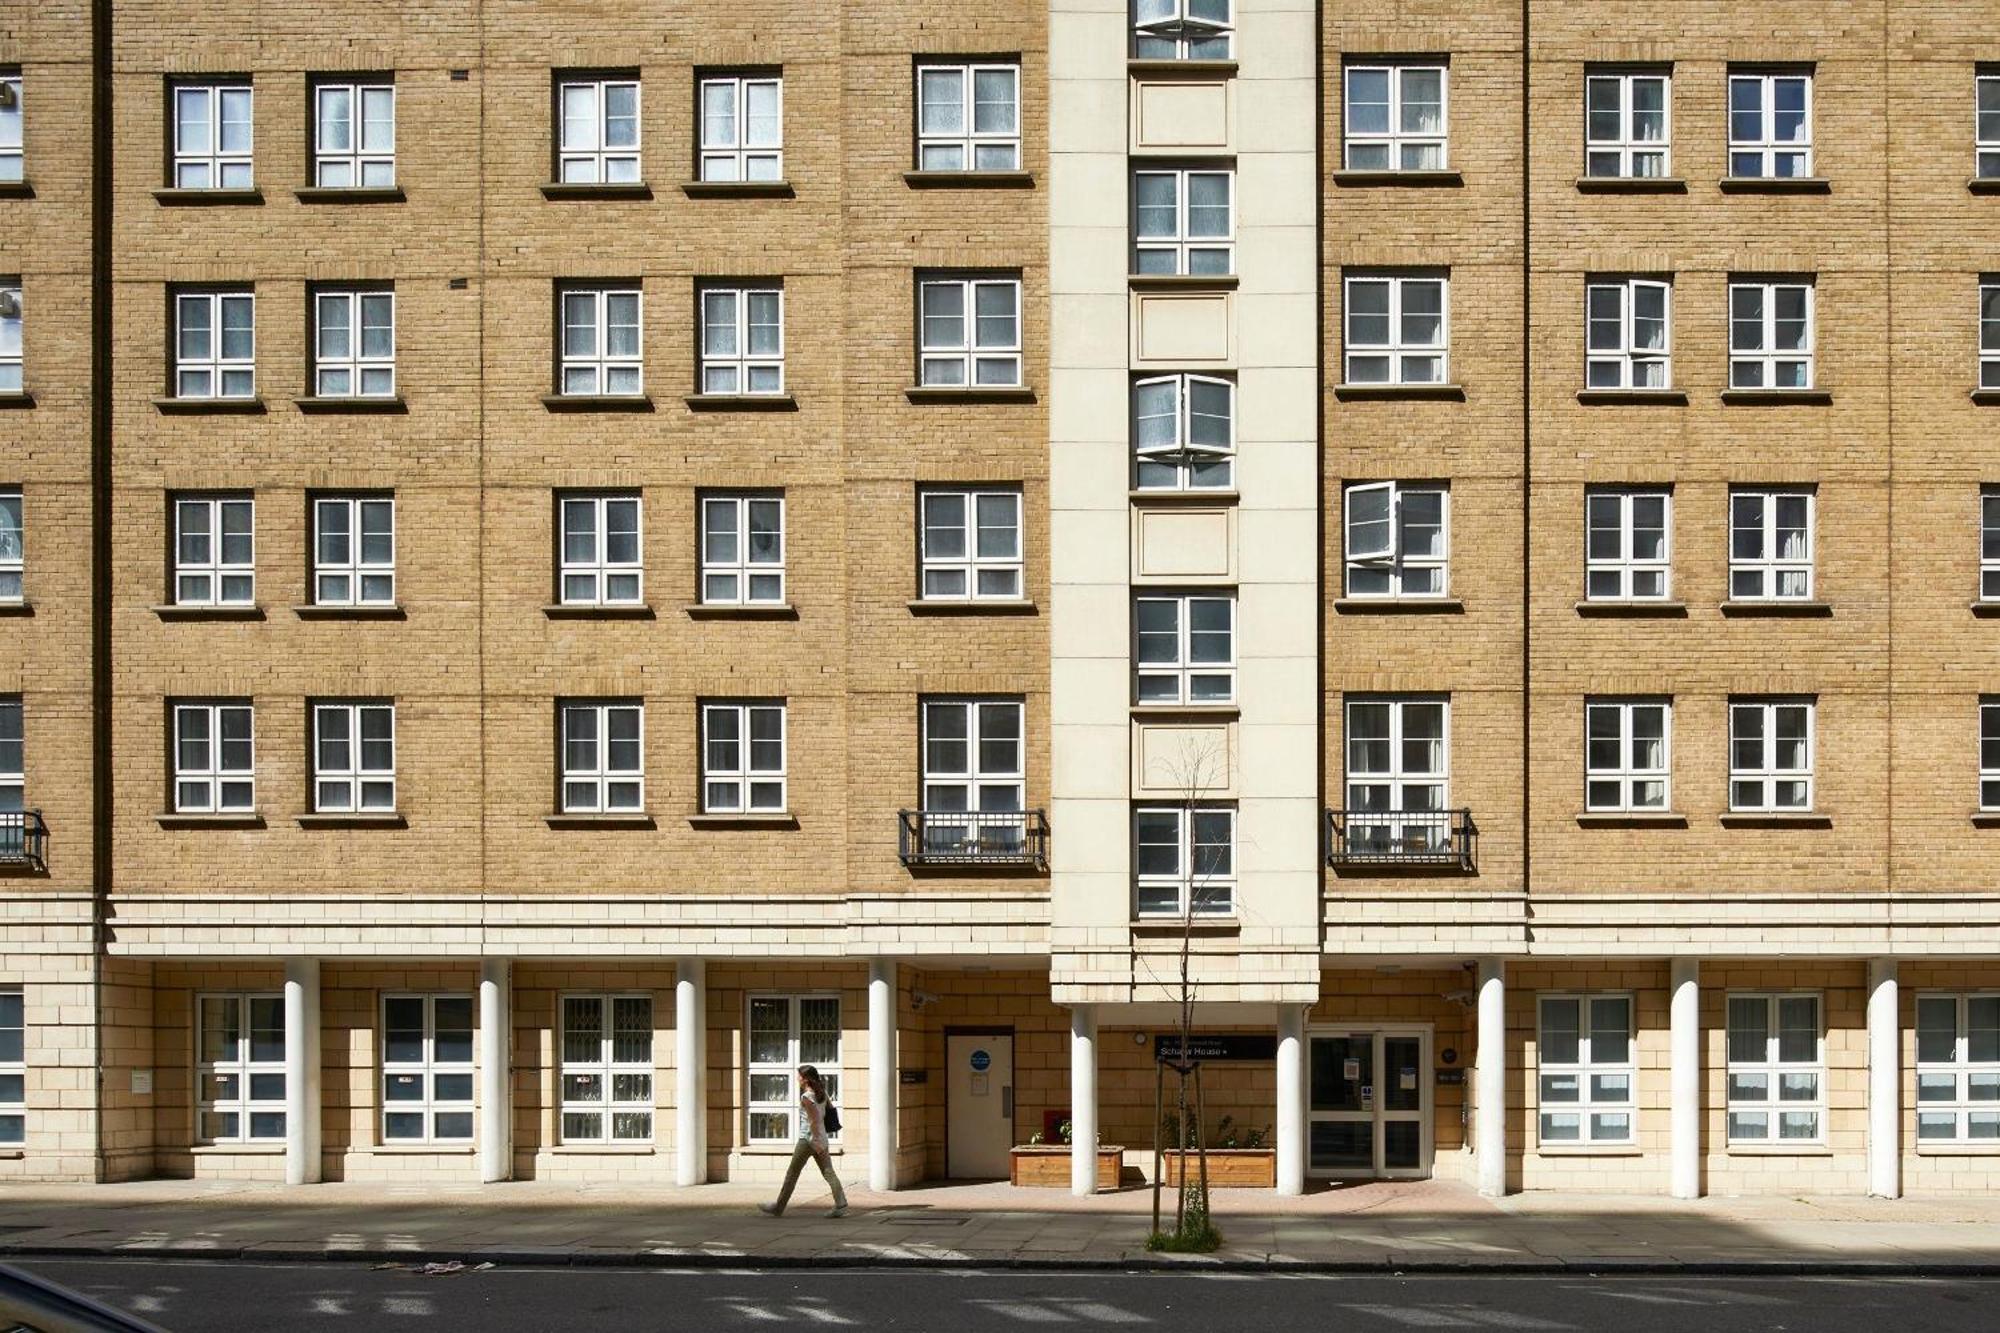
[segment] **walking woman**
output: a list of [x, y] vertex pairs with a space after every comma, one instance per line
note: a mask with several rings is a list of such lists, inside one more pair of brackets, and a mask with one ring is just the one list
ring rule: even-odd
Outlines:
[[759, 1203], [758, 1208], [766, 1214], [777, 1218], [784, 1213], [806, 1162], [810, 1158], [816, 1162], [832, 1193], [834, 1205], [827, 1215], [838, 1219], [846, 1214], [848, 1206], [844, 1188], [831, 1163], [826, 1121], [831, 1105], [819, 1071], [813, 1065], [801, 1065], [797, 1071], [799, 1086], [798, 1136], [782, 1188], [774, 1203]]

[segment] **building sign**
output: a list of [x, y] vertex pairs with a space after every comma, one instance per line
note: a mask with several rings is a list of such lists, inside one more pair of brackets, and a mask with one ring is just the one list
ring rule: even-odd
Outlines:
[[1187, 1058], [1204, 1061], [1275, 1061], [1277, 1040], [1275, 1033], [1195, 1033], [1190, 1035], [1187, 1055], [1183, 1057], [1179, 1033], [1164, 1033], [1155, 1035], [1155, 1059], [1166, 1062], [1181, 1062]]

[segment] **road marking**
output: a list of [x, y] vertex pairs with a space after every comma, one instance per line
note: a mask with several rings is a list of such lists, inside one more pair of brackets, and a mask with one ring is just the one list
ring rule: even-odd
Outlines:
[[350, 1312], [341, 1298], [321, 1296], [312, 1298], [310, 1313], [317, 1315], [338, 1316], [347, 1316]]
[[391, 1315], [429, 1317], [433, 1315], [434, 1311], [428, 1298], [417, 1296], [392, 1296], [383, 1298], [382, 1313]]
[[1346, 1307], [1393, 1323], [1420, 1328], [1502, 1328], [1532, 1330], [1565, 1330], [1575, 1326], [1505, 1311], [1469, 1306], [1392, 1306], [1355, 1304]]

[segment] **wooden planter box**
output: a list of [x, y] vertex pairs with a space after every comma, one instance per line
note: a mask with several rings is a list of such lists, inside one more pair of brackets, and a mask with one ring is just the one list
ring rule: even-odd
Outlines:
[[[1015, 1147], [1011, 1151], [1010, 1184], [1019, 1187], [1068, 1188], [1071, 1183], [1071, 1149], [1065, 1145]], [[1097, 1190], [1116, 1190], [1119, 1186], [1124, 1148], [1118, 1146], [1100, 1145], [1097, 1156]]]
[[[1275, 1149], [1217, 1148], [1206, 1150], [1207, 1177], [1210, 1188], [1276, 1188]], [[1169, 1150], [1163, 1154], [1163, 1178], [1166, 1185], [1177, 1188], [1180, 1184], [1183, 1158], [1189, 1177], [1198, 1179], [1201, 1168], [1197, 1153]]]

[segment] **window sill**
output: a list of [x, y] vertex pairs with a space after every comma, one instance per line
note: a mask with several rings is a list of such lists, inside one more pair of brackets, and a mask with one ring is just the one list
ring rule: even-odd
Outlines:
[[544, 815], [544, 823], [553, 829], [652, 829], [657, 827], [656, 817], [646, 812], [561, 812]]
[[1132, 488], [1128, 492], [1128, 498], [1134, 505], [1213, 505], [1234, 506], [1240, 502], [1240, 493], [1234, 489], [1202, 490], [1198, 489], [1182, 490]]
[[1129, 924], [1132, 934], [1152, 936], [1179, 935], [1186, 924], [1191, 934], [1216, 936], [1241, 934], [1242, 924], [1234, 915], [1199, 918], [1187, 921], [1180, 917], [1133, 918]]
[[0, 618], [32, 617], [35, 613], [33, 604], [25, 600], [0, 602]]
[[796, 400], [789, 394], [690, 394], [683, 399], [687, 407], [694, 411], [789, 412], [798, 410]]
[[1959, 1143], [1943, 1144], [1934, 1142], [1927, 1144], [1919, 1139], [1916, 1144], [1916, 1155], [1921, 1156], [1950, 1157], [1985, 1157], [2000, 1156], [2000, 1143]]
[[547, 1149], [550, 1154], [560, 1156], [650, 1156], [656, 1154], [656, 1147], [651, 1143], [608, 1143], [604, 1144], [556, 1144]]
[[1135, 291], [1176, 291], [1201, 292], [1235, 290], [1241, 284], [1236, 274], [1152, 274], [1128, 273], [1128, 286]]
[[2000, 389], [1982, 388], [1977, 388], [1970, 391], [1969, 397], [1972, 402], [1982, 406], [1991, 406], [2000, 405]]
[[368, 204], [405, 202], [406, 196], [401, 186], [375, 187], [315, 187], [299, 187], [294, 192], [297, 201], [304, 204]]
[[1689, 821], [1684, 813], [1672, 811], [1584, 811], [1574, 816], [1579, 827], [1643, 827], [1686, 828]]
[[472, 1156], [477, 1150], [477, 1144], [454, 1142], [445, 1144], [399, 1143], [377, 1143], [362, 1150], [367, 1156]]
[[1334, 396], [1341, 401], [1465, 401], [1464, 386], [1456, 384], [1366, 384], [1340, 383], [1333, 387]]
[[1973, 616], [1977, 618], [2000, 618], [2000, 600], [1988, 601], [1976, 600], [1968, 604], [1968, 608]]
[[167, 604], [150, 607], [154, 614], [162, 621], [260, 621], [265, 619], [265, 609], [259, 605], [190, 606]]
[[1239, 61], [1232, 59], [1185, 59], [1132, 57], [1127, 60], [1128, 74], [1179, 74], [1191, 76], [1223, 77], [1235, 75], [1239, 69]]
[[1719, 814], [1719, 822], [1725, 827], [1825, 829], [1832, 826], [1832, 816], [1823, 813], [1779, 811], [1736, 811]]
[[1580, 193], [1636, 194], [1686, 193], [1687, 187], [1685, 179], [1676, 177], [1653, 177], [1581, 176], [1575, 179], [1575, 187]]
[[746, 812], [742, 813], [700, 813], [687, 816], [690, 828], [730, 828], [734, 827], [782, 829], [797, 829], [798, 823], [796, 815], [788, 812]]
[[248, 829], [260, 829], [266, 827], [266, 821], [261, 814], [253, 812], [199, 813], [161, 812], [153, 816], [161, 829], [227, 828]]
[[685, 196], [692, 198], [794, 198], [794, 188], [788, 180], [771, 181], [684, 181], [680, 187]]
[[1777, 388], [1773, 389], [1724, 389], [1719, 398], [1725, 405], [1826, 405], [1832, 402], [1831, 390], [1811, 388]]
[[0, 410], [11, 410], [32, 409], [37, 403], [32, 393], [25, 391], [0, 392]]
[[406, 610], [401, 604], [385, 605], [335, 605], [301, 604], [290, 608], [300, 620], [406, 620]]
[[648, 605], [587, 604], [550, 604], [542, 607], [543, 614], [550, 619], [635, 620], [651, 620], [656, 618], [655, 609]]
[[1688, 401], [1686, 391], [1677, 389], [1581, 389], [1576, 392], [1576, 400], [1580, 405], [1685, 405]]
[[1645, 1155], [1644, 1149], [1636, 1144], [1559, 1144], [1539, 1145], [1534, 1150], [1536, 1155], [1544, 1157], [1591, 1157], [1598, 1158], [1641, 1157]]
[[1687, 611], [1685, 603], [1675, 600], [1581, 600], [1574, 603], [1575, 612], [1581, 617], [1610, 618], [1685, 618]]
[[905, 604], [912, 615], [927, 616], [1014, 615], [1038, 615], [1038, 603], [1025, 599], [987, 599], [941, 600], [911, 599]]
[[553, 412], [651, 412], [655, 409], [651, 398], [645, 394], [622, 395], [579, 395], [545, 394], [540, 399], [546, 410]]
[[698, 604], [685, 605], [684, 612], [689, 618], [699, 620], [796, 620], [800, 617], [797, 608], [791, 604]]
[[1462, 174], [1456, 170], [1363, 170], [1343, 169], [1332, 172], [1332, 183], [1340, 187], [1463, 187]]
[[1031, 171], [1002, 171], [980, 170], [952, 171], [924, 170], [907, 170], [902, 173], [903, 181], [912, 189], [1035, 188], [1035, 177]]
[[1976, 195], [1989, 195], [2000, 194], [2000, 177], [1974, 177], [1967, 180], [1966, 187], [1969, 192]]
[[539, 186], [544, 198], [552, 200], [648, 200], [653, 197], [653, 190], [647, 182], [603, 183], [547, 182]]
[[1719, 608], [1724, 617], [1817, 618], [1832, 617], [1833, 609], [1830, 603], [1816, 600], [1729, 600], [1720, 604]]
[[217, 206], [262, 205], [265, 199], [260, 188], [215, 188], [199, 189], [163, 187], [153, 190], [153, 196], [162, 206]]
[[1236, 703], [1180, 704], [1134, 704], [1129, 707], [1130, 714], [1136, 718], [1163, 717], [1194, 717], [1235, 718], [1239, 716], [1242, 708]]
[[1831, 190], [1830, 179], [1822, 177], [1741, 177], [1727, 176], [1718, 181], [1719, 188], [1726, 193], [1753, 194], [1829, 194]]
[[1970, 822], [1975, 828], [2000, 828], [2000, 810], [1979, 810], [1971, 813]]
[[248, 1143], [226, 1143], [194, 1144], [186, 1150], [195, 1156], [282, 1156], [288, 1150], [283, 1142], [252, 1142]]
[[31, 183], [26, 180], [0, 182], [0, 199], [31, 199], [36, 196]]
[[25, 1160], [26, 1154], [25, 1149], [8, 1149], [0, 1152], [0, 1160], [7, 1161], [16, 1161]]
[[909, 402], [920, 404], [976, 404], [1031, 403], [1036, 401], [1035, 390], [1024, 386], [974, 386], [968, 387], [910, 386], [905, 388], [904, 395]]
[[164, 415], [260, 415], [266, 412], [265, 402], [259, 397], [235, 398], [187, 398], [159, 396], [150, 400], [157, 410]]
[[1730, 1157], [1811, 1158], [1830, 1158], [1836, 1154], [1828, 1144], [1807, 1142], [1791, 1144], [1781, 1143], [1729, 1144], [1725, 1146], [1725, 1155]]
[[400, 812], [386, 811], [367, 812], [315, 812], [298, 815], [296, 821], [300, 828], [356, 829], [373, 828], [400, 829], [409, 827], [406, 816]]
[[[762, 1143], [738, 1145], [732, 1150], [735, 1155], [757, 1157], [789, 1158], [794, 1153], [796, 1140], [782, 1144], [770, 1143]], [[838, 1143], [830, 1143], [828, 1150], [830, 1155], [836, 1157], [843, 1156], [843, 1146]], [[843, 1123], [847, 1118], [843, 1115]]]
[[301, 413], [314, 414], [405, 414], [408, 410], [406, 400], [399, 395], [389, 396], [356, 396], [340, 397], [302, 397], [293, 399]]
[[1334, 600], [1332, 604], [1336, 614], [1462, 614], [1464, 609], [1461, 599], [1448, 597], [1428, 598], [1398, 597], [1371, 598], [1361, 597], [1342, 597]]

